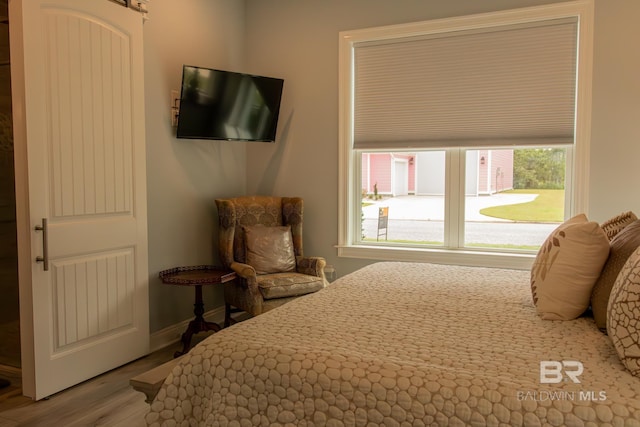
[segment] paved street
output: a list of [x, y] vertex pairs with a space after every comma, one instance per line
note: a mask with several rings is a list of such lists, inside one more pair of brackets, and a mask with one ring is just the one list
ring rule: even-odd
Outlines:
[[[363, 208], [363, 230], [366, 238], [376, 238], [377, 230], [378, 208], [384, 206], [389, 207], [388, 239], [425, 242], [442, 242], [444, 233], [444, 198], [437, 196], [401, 196], [381, 200]], [[534, 199], [536, 195], [514, 194], [497, 194], [490, 196], [467, 197], [466, 202], [467, 208], [466, 219], [465, 241], [469, 243], [525, 245], [532, 246], [539, 246], [549, 234], [559, 224], [537, 223], [521, 223], [484, 216], [479, 211], [485, 207], [528, 202]]]

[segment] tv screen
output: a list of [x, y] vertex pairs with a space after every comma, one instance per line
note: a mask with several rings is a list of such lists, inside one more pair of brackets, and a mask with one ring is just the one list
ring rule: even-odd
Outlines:
[[284, 80], [280, 79], [185, 65], [183, 69], [180, 106], [177, 130], [177, 138], [275, 142], [275, 138]]

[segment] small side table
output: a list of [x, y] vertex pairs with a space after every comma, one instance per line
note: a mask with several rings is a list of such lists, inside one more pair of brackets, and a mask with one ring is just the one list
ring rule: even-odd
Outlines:
[[175, 285], [195, 287], [195, 297], [194, 310], [195, 318], [189, 324], [187, 330], [181, 335], [181, 341], [183, 345], [183, 350], [174, 352], [174, 357], [178, 357], [188, 352], [191, 344], [192, 336], [200, 332], [211, 331], [218, 332], [221, 328], [219, 325], [213, 322], [206, 321], [203, 316], [204, 312], [204, 307], [202, 295], [202, 288], [204, 285], [224, 283], [236, 279], [236, 273], [219, 267], [207, 265], [180, 267], [165, 270], [160, 272], [159, 276], [163, 283]]

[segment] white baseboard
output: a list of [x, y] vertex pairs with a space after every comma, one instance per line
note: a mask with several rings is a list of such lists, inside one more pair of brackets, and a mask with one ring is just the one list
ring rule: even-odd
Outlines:
[[[191, 319], [189, 319], [179, 323], [165, 328], [150, 335], [150, 353], [176, 343], [180, 340], [181, 336], [186, 330]], [[217, 323], [222, 326], [224, 321], [224, 305], [215, 309], [209, 311], [204, 314], [205, 320]]]

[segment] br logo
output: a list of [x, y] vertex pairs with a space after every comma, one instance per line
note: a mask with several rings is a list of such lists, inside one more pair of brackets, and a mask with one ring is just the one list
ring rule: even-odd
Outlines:
[[563, 361], [540, 361], [540, 383], [552, 384], [570, 380], [574, 383], [580, 383], [579, 377], [583, 372], [584, 367], [582, 363], [578, 361], [572, 361], [567, 360]]

